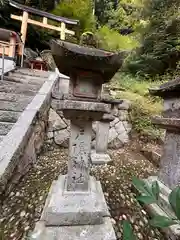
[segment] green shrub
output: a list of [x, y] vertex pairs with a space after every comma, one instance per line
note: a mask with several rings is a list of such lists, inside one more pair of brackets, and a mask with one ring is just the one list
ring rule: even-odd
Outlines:
[[90, 31], [95, 30], [95, 18], [93, 14], [92, 7], [92, 2], [89, 0], [81, 1], [83, 0], [73, 0], [69, 1], [60, 1], [60, 2], [53, 11], [53, 14], [74, 19], [78, 19], [80, 21], [79, 32], [81, 33], [85, 31]]
[[130, 36], [125, 36], [121, 35], [116, 31], [111, 29], [106, 26], [103, 26], [96, 31], [96, 34], [99, 40], [100, 48], [107, 50], [113, 50], [111, 51], [121, 50], [125, 50], [129, 51], [138, 46], [138, 43], [136, 39]]
[[159, 138], [161, 136], [161, 132], [162, 132], [159, 128], [154, 126], [151, 121], [151, 117], [156, 115], [160, 115], [162, 110], [162, 103], [160, 98], [150, 96], [149, 93], [148, 89], [153, 85], [159, 85], [159, 80], [156, 80], [156, 82], [147, 81], [139, 77], [132, 77], [131, 75], [121, 74], [117, 74], [114, 78], [111, 84], [112, 86], [114, 85], [122, 87], [126, 90], [124, 91], [119, 92], [117, 97], [122, 99], [126, 99], [130, 100], [132, 105], [131, 110], [131, 119], [133, 127], [134, 130], [142, 135], [148, 136], [153, 139], [155, 140]]
[[145, 4], [143, 14], [144, 14], [144, 18], [148, 20], [148, 23], [144, 31], [141, 35], [141, 47], [131, 55], [131, 59], [130, 57], [128, 63], [126, 66], [128, 71], [134, 74], [138, 73], [144, 76], [145, 75], [154, 76], [158, 74], [163, 75], [168, 69], [175, 70], [177, 67], [179, 59], [180, 61], [180, 56], [179, 52], [180, 46], [179, 36], [180, 32], [180, 23], [179, 12], [180, 2], [177, 0], [155, 0], [157, 1], [150, 0]]

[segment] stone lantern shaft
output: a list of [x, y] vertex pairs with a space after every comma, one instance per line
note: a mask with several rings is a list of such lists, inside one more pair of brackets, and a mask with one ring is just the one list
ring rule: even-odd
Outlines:
[[91, 142], [92, 126], [92, 122], [88, 121], [76, 120], [72, 120], [71, 123], [71, 135], [69, 145], [69, 159], [68, 166], [67, 187], [67, 191], [88, 191], [89, 175], [89, 157], [91, 149]]

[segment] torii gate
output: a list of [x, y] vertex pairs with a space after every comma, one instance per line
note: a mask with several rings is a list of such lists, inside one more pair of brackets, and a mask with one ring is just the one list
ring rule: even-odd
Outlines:
[[[23, 15], [22, 16], [18, 16], [13, 14], [11, 14], [11, 18], [22, 22], [21, 27], [21, 38], [24, 45], [25, 45], [26, 38], [27, 32], [28, 23], [31, 24], [45, 28], [57, 31], [60, 33], [60, 38], [61, 40], [65, 40], [65, 36], [66, 34], [75, 35], [75, 32], [66, 28], [66, 24], [76, 25], [80, 22], [77, 20], [75, 20], [62, 17], [52, 14], [36, 9], [18, 3], [14, 1], [10, 0], [9, 3], [12, 6], [23, 11]], [[42, 22], [34, 20], [29, 18], [29, 14], [37, 15], [43, 17], [43, 18]], [[56, 26], [49, 24], [48, 23], [48, 19], [53, 20], [59, 23], [60, 22], [61, 22], [61, 26]]]

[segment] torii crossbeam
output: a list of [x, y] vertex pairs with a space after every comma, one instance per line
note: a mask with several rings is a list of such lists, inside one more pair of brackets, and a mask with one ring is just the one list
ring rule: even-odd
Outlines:
[[[75, 20], [62, 17], [52, 14], [36, 9], [18, 3], [14, 1], [10, 0], [9, 3], [11, 6], [23, 11], [23, 15], [22, 16], [18, 16], [13, 14], [11, 14], [11, 18], [22, 22], [21, 27], [21, 38], [23, 43], [25, 44], [27, 31], [28, 23], [31, 24], [45, 28], [57, 31], [60, 33], [60, 38], [61, 40], [65, 40], [65, 35], [68, 34], [73, 35], [76, 33], [75, 32], [66, 28], [66, 24], [76, 25], [80, 22], [77, 20]], [[42, 22], [34, 20], [30, 18], [29, 19], [29, 14], [37, 15], [43, 17]], [[59, 23], [60, 21], [61, 25], [59, 26], [55, 26], [50, 24], [50, 22], [48, 25], [48, 19], [51, 20], [53, 20]]]

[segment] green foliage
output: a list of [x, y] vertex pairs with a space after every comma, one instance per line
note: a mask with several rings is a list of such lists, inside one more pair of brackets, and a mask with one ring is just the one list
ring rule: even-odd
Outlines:
[[177, 221], [174, 220], [168, 217], [157, 215], [158, 216], [154, 216], [153, 219], [152, 218], [149, 222], [151, 226], [159, 228], [165, 228], [178, 223], [177, 222]]
[[74, 19], [78, 19], [80, 22], [80, 27], [79, 25], [80, 31], [80, 32], [89, 31], [91, 31], [95, 29], [95, 18], [93, 15], [93, 10], [92, 1], [90, 0], [74, 0], [68, 1], [64, 0], [60, 2], [53, 11], [53, 14]]
[[118, 30], [120, 30], [126, 28], [132, 28], [132, 30], [136, 30], [137, 26], [139, 26], [141, 23], [141, 12], [143, 8], [142, 9], [143, 4], [138, 1], [130, 0], [120, 0], [118, 3], [117, 8], [112, 11], [111, 12], [111, 17], [108, 22], [108, 25], [112, 28]]
[[134, 53], [132, 55], [126, 68], [133, 73], [137, 73], [143, 75], [147, 75], [154, 76], [158, 74], [164, 74], [165, 71], [169, 69], [176, 69], [178, 62], [180, 58], [180, 52], [179, 54], [180, 44], [179, 38], [180, 32], [180, 19], [178, 15], [179, 13], [180, 1], [176, 0], [153, 0], [149, 1], [146, 1], [144, 8], [144, 14], [143, 18], [149, 23], [146, 28], [141, 37], [142, 41], [142, 46]]
[[158, 202], [159, 198], [160, 190], [159, 185], [157, 181], [154, 181], [152, 184], [152, 192]]
[[117, 31], [111, 29], [107, 26], [102, 26], [104, 27], [99, 28], [96, 33], [97, 37], [99, 40], [100, 47], [103, 49], [110, 50], [114, 50], [112, 51], [119, 50], [130, 50], [138, 46], [138, 43], [133, 37], [129, 36], [124, 36], [120, 35]]
[[102, 25], [106, 24], [111, 17], [111, 13], [113, 10], [115, 6], [114, 3], [114, 1], [110, 0], [95, 0], [95, 14], [97, 17], [98, 23], [99, 21], [100, 25]]
[[124, 220], [123, 223], [123, 240], [136, 240], [136, 238], [133, 232], [131, 224], [127, 221]]
[[157, 201], [159, 197], [159, 187], [157, 182], [156, 181], [154, 182], [153, 183], [151, 187], [144, 181], [135, 177], [133, 177], [132, 182], [134, 186], [141, 194], [141, 195], [137, 197], [137, 200], [145, 204], [148, 204], [157, 203]]
[[171, 193], [169, 197], [169, 201], [173, 210], [175, 213], [175, 214], [180, 221], [180, 187], [176, 187]]
[[131, 110], [130, 114], [133, 127], [134, 130], [141, 135], [142, 135], [149, 138], [147, 139], [158, 140], [161, 136], [162, 130], [152, 124], [151, 119], [152, 116], [160, 114], [162, 110], [162, 106], [161, 99], [159, 98], [150, 96], [149, 93], [148, 89], [153, 85], [159, 85], [160, 82], [159, 79], [156, 79], [152, 82], [140, 77], [133, 77], [132, 75], [128, 75], [123, 73], [119, 74], [120, 73], [116, 74], [113, 80], [112, 81], [112, 86], [115, 85], [125, 89], [125, 91], [122, 91], [118, 93], [117, 97], [123, 99], [127, 99], [131, 101]]
[[[156, 215], [150, 220], [150, 224], [155, 227], [161, 228], [165, 228], [171, 226], [171, 225], [180, 224], [180, 187], [176, 187], [170, 194], [168, 199], [176, 218], [174, 218], [167, 216]], [[151, 186], [146, 184], [145, 181], [142, 180], [135, 177], [132, 178], [132, 183], [134, 187], [138, 190], [140, 194], [141, 195], [137, 197], [137, 200], [147, 205], [154, 203], [158, 205], [161, 209], [161, 205], [159, 202], [160, 189], [159, 185], [157, 181], [154, 181], [151, 185]]]
[[[170, 194], [169, 197], [169, 202], [177, 218], [168, 217], [168, 216], [157, 215], [153, 216], [153, 217], [149, 222], [151, 226], [159, 228], [166, 228], [176, 224], [180, 224], [180, 187], [176, 187]], [[159, 185], [157, 181], [155, 181], [150, 185], [149, 185], [143, 180], [136, 177], [132, 177], [132, 183], [135, 188], [139, 191], [140, 195], [136, 199], [141, 202], [147, 205], [152, 204], [156, 204], [160, 207], [159, 201], [160, 189]], [[131, 225], [128, 221], [123, 221], [123, 240], [134, 240], [136, 239], [133, 233], [133, 231]]]

